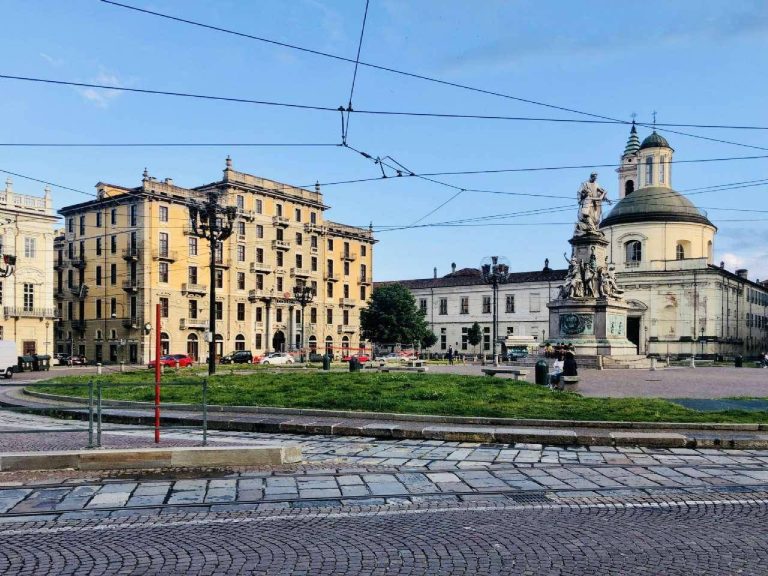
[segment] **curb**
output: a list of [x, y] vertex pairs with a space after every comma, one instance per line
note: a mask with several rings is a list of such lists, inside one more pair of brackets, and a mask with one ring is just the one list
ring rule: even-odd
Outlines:
[[295, 445], [280, 446], [238, 447], [193, 447], [171, 448], [87, 450], [0, 454], [0, 471], [21, 471], [66, 469], [85, 470], [144, 469], [190, 467], [277, 465], [300, 462], [302, 457], [301, 447]]

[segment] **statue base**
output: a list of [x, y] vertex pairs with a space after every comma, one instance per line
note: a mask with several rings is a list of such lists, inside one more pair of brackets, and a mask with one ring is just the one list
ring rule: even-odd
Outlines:
[[586, 297], [555, 300], [547, 304], [549, 311], [549, 339], [555, 342], [574, 346], [576, 356], [637, 356], [637, 346], [626, 338], [627, 313], [631, 307], [621, 300], [613, 298], [596, 298]]

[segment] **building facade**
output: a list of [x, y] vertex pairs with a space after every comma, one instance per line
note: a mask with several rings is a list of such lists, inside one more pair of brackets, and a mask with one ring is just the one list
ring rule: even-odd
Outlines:
[[[768, 291], [763, 283], [749, 279], [747, 270], [730, 271], [713, 262], [714, 245], [717, 229], [704, 212], [672, 188], [674, 151], [665, 138], [654, 132], [641, 142], [634, 124], [618, 167], [618, 200], [599, 226], [608, 241], [608, 261], [616, 267], [616, 279], [630, 308], [627, 319], [627, 338], [634, 343], [639, 354], [658, 356], [723, 355], [756, 355], [768, 350]], [[466, 343], [467, 329], [477, 321], [483, 330], [482, 351], [489, 353], [492, 316], [490, 307], [491, 289], [482, 283], [478, 269], [464, 269], [441, 278], [399, 281], [409, 288], [424, 312], [438, 340], [431, 352], [444, 352], [450, 346], [461, 351], [472, 351]], [[512, 273], [509, 284], [499, 287], [499, 338], [504, 339], [506, 335], [527, 336], [546, 341], [549, 318], [546, 303], [556, 297], [567, 271], [544, 268], [542, 272]]]
[[4, 192], [0, 192], [0, 254], [14, 256], [16, 260], [15, 266], [2, 266], [7, 276], [0, 278], [0, 303], [3, 313], [0, 319], [0, 340], [16, 341], [18, 355], [27, 354], [49, 354], [53, 352], [53, 335], [56, 318], [53, 295], [53, 250], [54, 228], [58, 219], [53, 212], [50, 190], [46, 188], [43, 198], [14, 192], [12, 179], [6, 181]]
[[[57, 299], [62, 321], [57, 337], [57, 347], [105, 363], [119, 362], [144, 363], [154, 356], [152, 345], [156, 333], [155, 310], [159, 303], [161, 312], [160, 340], [163, 353], [187, 353], [202, 363], [208, 357], [207, 337], [215, 340], [217, 357], [233, 350], [251, 350], [254, 354], [295, 350], [302, 343], [311, 350], [329, 349], [340, 355], [345, 350], [364, 347], [360, 339], [359, 310], [370, 296], [374, 239], [371, 231], [325, 220], [326, 206], [319, 189], [306, 190], [233, 170], [229, 157], [221, 180], [193, 188], [178, 187], [171, 179], [159, 181], [145, 173], [141, 185], [132, 189], [99, 182], [97, 200], [62, 208], [59, 213], [65, 218], [65, 232], [57, 248]], [[216, 190], [222, 204], [236, 208], [233, 234], [215, 247], [216, 331], [209, 328], [210, 248], [207, 240], [195, 234], [189, 206], [204, 200], [212, 188]], [[313, 287], [314, 298], [303, 311], [292, 295], [297, 283]]]

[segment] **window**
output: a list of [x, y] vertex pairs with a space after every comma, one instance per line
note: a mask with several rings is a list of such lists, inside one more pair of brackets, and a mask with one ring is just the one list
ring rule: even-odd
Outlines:
[[349, 276], [350, 272], [350, 268], [349, 261], [344, 261], [343, 266], [344, 275], [347, 276]]
[[219, 264], [222, 264], [224, 259], [223, 258], [223, 244], [222, 242], [218, 242], [216, 243], [215, 252], [215, 262]]
[[659, 180], [660, 183], [665, 183], [665, 177], [667, 169], [667, 160], [665, 155], [660, 156]]
[[159, 218], [160, 222], [168, 222], [168, 207], [166, 206], [159, 206]]
[[160, 310], [160, 314], [162, 318], [168, 318], [169, 306], [169, 299], [166, 297], [159, 297]]
[[326, 312], [326, 324], [331, 325], [333, 322], [333, 310], [331, 309], [327, 309]]
[[189, 300], [188, 303], [188, 310], [189, 318], [192, 319], [197, 319], [198, 315], [198, 302], [195, 300]]
[[317, 308], [313, 307], [311, 308], [310, 309], [310, 324], [316, 324], [317, 322]]
[[96, 269], [95, 280], [95, 285], [100, 286], [102, 282], [102, 267], [97, 265]]
[[315, 224], [316, 224], [316, 213], [314, 212], [310, 212], [310, 223]]
[[464, 296], [460, 298], [460, 314], [469, 314], [469, 298], [465, 296]]
[[317, 281], [312, 280], [311, 283], [312, 292], [315, 297], [317, 296], [318, 292], [317, 287], [318, 289], [318, 285]]
[[73, 218], [68, 218], [67, 221], [67, 229], [69, 233], [73, 233], [74, 229], [74, 223]]
[[258, 214], [262, 214], [263, 212], [263, 201], [260, 199], [256, 199], [254, 203], [254, 208], [256, 213]]
[[490, 327], [483, 327], [483, 351], [490, 351], [491, 347], [491, 331]]
[[645, 164], [645, 185], [650, 186], [653, 181], [653, 157], [647, 157]]
[[117, 224], [117, 210], [118, 209], [114, 208], [110, 210], [110, 224], [114, 226], [115, 225]]
[[168, 276], [169, 268], [167, 262], [159, 262], [159, 282], [166, 283], [168, 282]]
[[461, 338], [461, 349], [466, 351], [468, 348], [468, 327], [462, 327]]
[[333, 284], [332, 282], [328, 282], [326, 286], [326, 294], [328, 298], [334, 297], [333, 296]]
[[241, 302], [237, 303], [237, 321], [245, 321], [245, 317], [246, 313], [245, 308], [245, 303]]
[[102, 253], [102, 239], [100, 238], [96, 238], [96, 255], [101, 255]]
[[114, 286], [117, 282], [117, 265], [113, 262], [110, 266], [110, 284]]
[[278, 292], [282, 292], [284, 288], [284, 286], [283, 277], [280, 276], [276, 278], [276, 289]]
[[349, 286], [348, 284], [344, 284], [343, 287], [343, 296], [344, 298], [348, 298], [350, 297]]
[[626, 257], [626, 263], [639, 263], [642, 258], [642, 245], [640, 241], [635, 240], [627, 242], [625, 245]]
[[244, 290], [245, 288], [245, 273], [243, 272], [237, 272], [237, 289], [240, 290]]
[[491, 297], [489, 296], [483, 296], [482, 305], [482, 313], [486, 314], [491, 313]]
[[74, 244], [71, 242], [69, 242], [68, 245], [68, 258], [71, 259], [69, 260], [74, 259]]
[[634, 192], [634, 181], [632, 180], [627, 180], [625, 183], [625, 196], [628, 196]]
[[318, 269], [318, 261], [317, 257], [313, 256], [310, 261], [311, 267], [311, 271], [315, 273]]
[[0, 305], [2, 305], [3, 297], [3, 283], [4, 282], [0, 281]]
[[506, 313], [514, 313], [515, 311], [515, 297], [513, 294], [509, 294], [507, 295], [506, 296], [506, 305], [505, 309]]
[[169, 237], [167, 233], [161, 232], [159, 235], [159, 253], [160, 257], [168, 257], [169, 241]]
[[367, 294], [366, 287], [364, 286], [360, 286], [360, 300], [364, 302], [367, 298]]
[[447, 329], [445, 328], [441, 328], [440, 335], [440, 346], [441, 350], [446, 350], [447, 348]]
[[242, 334], [238, 334], [235, 339], [235, 350], [238, 351], [244, 351], [245, 349], [245, 338]]
[[193, 284], [197, 284], [198, 282], [198, 268], [195, 266], [189, 266], [188, 269], [188, 279], [189, 283]]
[[260, 239], [264, 238], [264, 229], [263, 225], [258, 224], [260, 225], [256, 225], [255, 229], [256, 233], [256, 238]]
[[361, 256], [363, 257], [367, 256], [367, 246], [365, 245], [361, 245], [360, 248], [361, 252]]
[[296, 268], [301, 269], [303, 266], [303, 259], [301, 254], [297, 254], [295, 258], [296, 266]]
[[284, 264], [284, 254], [281, 250], [276, 253], [276, 265], [281, 268]]
[[529, 311], [533, 313], [534, 312], [540, 312], [540, 293], [531, 293], [529, 299]]
[[197, 256], [198, 254], [198, 240], [196, 237], [190, 236], [189, 239], [189, 256]]
[[422, 298], [419, 302], [419, 307], [422, 314], [426, 315], [427, 311], [427, 300], [426, 298]]
[[276, 314], [275, 318], [278, 323], [282, 322], [283, 320], [283, 310], [282, 308], [278, 308], [277, 307], [275, 315]]
[[684, 246], [680, 243], [678, 243], [676, 247], [676, 258], [677, 260], [681, 260], [685, 259], [685, 251]]
[[312, 235], [310, 238], [310, 247], [316, 249], [318, 248], [318, 238], [316, 235]]
[[236, 206], [238, 210], [244, 210], [244, 197], [241, 195], [237, 195], [236, 198]]
[[23, 288], [23, 310], [30, 313], [34, 308], [34, 285], [30, 283], [24, 283]]
[[261, 248], [256, 248], [255, 255], [256, 264], [257, 263], [263, 263], [264, 261], [264, 250]]
[[448, 309], [447, 302], [447, 298], [441, 298], [439, 302], [439, 314], [442, 315], [447, 315], [447, 307]]
[[102, 227], [102, 213], [100, 212], [96, 212], [96, 227]]
[[99, 298], [96, 301], [96, 318], [98, 319], [102, 318], [102, 302]]
[[275, 212], [277, 216], [282, 216], [283, 214], [283, 206], [280, 204], [276, 204], [275, 207]]
[[223, 318], [223, 303], [224, 302], [219, 301], [215, 302], [215, 319], [218, 320], [222, 320]]
[[130, 211], [129, 222], [130, 226], [137, 226], [137, 205], [133, 204], [131, 205], [130, 206]]
[[302, 233], [298, 232], [296, 234], [296, 244], [299, 246], [303, 245], [303, 237]]
[[295, 211], [295, 218], [296, 222], [301, 222], [301, 210], [298, 208], [296, 208]]
[[36, 258], [36, 238], [25, 237], [24, 242], [24, 254], [25, 258]]
[[237, 246], [237, 258], [238, 262], [243, 262], [245, 261], [246, 253], [246, 249], [245, 245], [239, 244]]
[[223, 288], [223, 280], [224, 276], [222, 270], [216, 270], [215, 275], [215, 282], [216, 288]]
[[79, 233], [81, 236], [85, 235], [85, 215], [81, 215], [79, 218]]
[[263, 321], [263, 308], [258, 306], [255, 310], [255, 322], [258, 323], [262, 323]]
[[342, 323], [346, 326], [347, 325], [349, 324], [349, 310], [346, 310], [346, 309], [342, 311], [343, 319]]
[[281, 241], [284, 240], [284, 234], [282, 229], [280, 228], [279, 227], [276, 231], [276, 239]]
[[264, 288], [264, 275], [262, 274], [257, 274], [256, 277], [256, 289], [259, 290], [263, 290]]
[[330, 251], [334, 250], [333, 249], [333, 239], [328, 239], [327, 242], [327, 249]]

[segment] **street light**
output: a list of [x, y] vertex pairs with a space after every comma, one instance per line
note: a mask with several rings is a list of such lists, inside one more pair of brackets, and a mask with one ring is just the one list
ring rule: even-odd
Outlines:
[[304, 282], [299, 282], [294, 287], [294, 298], [299, 304], [301, 308], [301, 322], [300, 345], [301, 354], [300, 359], [301, 362], [305, 362], [304, 349], [304, 313], [306, 305], [312, 302], [314, 297], [314, 290]]
[[496, 352], [498, 336], [498, 288], [499, 284], [504, 284], [508, 281], [509, 273], [509, 262], [504, 256], [492, 256], [482, 259], [480, 269], [482, 278], [484, 283], [488, 284], [492, 287], [493, 301], [493, 358], [494, 366], [498, 366], [498, 357]]
[[701, 352], [701, 354], [703, 360], [704, 352], [704, 341], [703, 336], [705, 329], [703, 326], [700, 329]]

